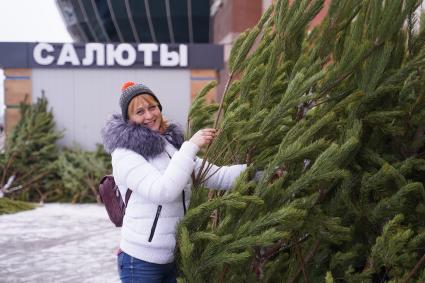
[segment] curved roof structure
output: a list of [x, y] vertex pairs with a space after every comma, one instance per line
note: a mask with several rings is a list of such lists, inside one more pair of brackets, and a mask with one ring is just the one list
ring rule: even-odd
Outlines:
[[80, 42], [131, 42], [176, 43], [210, 43], [210, 0], [56, 0], [57, 5], [61, 12], [68, 30], [75, 41]]

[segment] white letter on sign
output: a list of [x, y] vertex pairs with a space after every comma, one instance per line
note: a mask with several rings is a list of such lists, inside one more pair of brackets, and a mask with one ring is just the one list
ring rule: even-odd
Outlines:
[[144, 54], [144, 58], [143, 63], [144, 61], [144, 66], [152, 66], [153, 64], [153, 52], [157, 52], [158, 50], [158, 45], [154, 44], [139, 44], [138, 47], [138, 51], [143, 52]]
[[161, 44], [160, 47], [160, 65], [163, 66], [169, 67], [176, 66], [179, 64], [179, 54], [175, 51], [168, 52], [168, 45], [165, 44]]
[[[106, 61], [108, 66], [113, 66], [115, 61], [116, 62], [122, 66], [129, 66], [135, 63], [136, 59], [136, 51], [134, 47], [130, 44], [126, 43], [122, 43], [124, 44], [119, 44], [114, 50], [114, 46], [111, 44], [107, 44], [106, 55]], [[124, 58], [123, 53], [127, 53], [127, 58]]]
[[184, 67], [188, 66], [188, 49], [187, 45], [181, 44], [179, 45], [180, 61], [180, 66]]
[[54, 56], [50, 55], [48, 55], [44, 57], [42, 55], [43, 51], [49, 52], [53, 52], [54, 51], [54, 47], [50, 44], [46, 43], [39, 43], [34, 47], [33, 54], [34, 59], [38, 64], [43, 65], [48, 65], [52, 64], [54, 60]]
[[57, 64], [58, 65], [65, 65], [65, 63], [69, 63], [68, 62], [75, 66], [81, 65], [80, 64], [80, 62], [75, 50], [72, 44], [68, 43], [65, 43], [63, 46], [58, 59]]
[[[105, 64], [105, 48], [104, 44], [100, 43], [87, 43], [85, 46], [85, 56], [82, 61], [83, 66], [87, 66], [91, 65], [95, 62], [96, 66], [104, 66]], [[96, 59], [94, 59], [95, 55], [93, 54], [96, 54]]]

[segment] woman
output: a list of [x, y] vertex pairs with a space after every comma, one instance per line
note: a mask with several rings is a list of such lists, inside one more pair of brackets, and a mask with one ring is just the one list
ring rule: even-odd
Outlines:
[[[174, 263], [174, 251], [176, 243], [175, 235], [177, 222], [184, 216], [190, 199], [191, 179], [192, 172], [196, 172], [200, 169], [202, 160], [196, 157], [198, 151], [212, 142], [216, 134], [216, 129], [204, 129], [199, 131], [188, 141], [184, 142], [182, 131], [176, 126], [167, 122], [162, 115], [162, 105], [154, 93], [146, 85], [129, 82], [123, 85], [120, 101], [122, 115], [114, 115], [104, 128], [102, 132], [105, 149], [112, 154], [113, 176], [123, 196], [128, 188], [133, 191], [127, 205], [121, 233], [120, 251], [118, 257], [119, 274], [122, 282], [176, 282], [176, 267]], [[234, 181], [246, 167], [245, 164], [219, 168], [213, 165], [210, 172], [215, 172], [203, 183], [206, 187], [218, 189], [230, 189]]]

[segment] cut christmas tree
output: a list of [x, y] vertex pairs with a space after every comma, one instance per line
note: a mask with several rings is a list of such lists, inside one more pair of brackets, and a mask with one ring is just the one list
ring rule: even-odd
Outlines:
[[1, 190], [2, 192], [20, 200], [31, 201], [38, 201], [43, 202], [60, 187], [56, 175], [56, 167], [55, 163], [59, 152], [56, 142], [63, 135], [55, 129], [55, 124], [52, 111], [48, 109], [48, 102], [44, 95], [33, 104], [20, 104], [20, 113], [21, 119], [13, 130], [8, 136], [4, 150], [0, 155], [0, 167], [2, 175], [1, 180]]
[[[218, 111], [215, 126], [220, 129], [219, 135], [204, 155], [205, 160], [218, 165], [248, 163], [248, 169], [229, 192], [208, 193], [201, 184], [212, 173], [206, 163], [196, 180], [190, 207], [178, 228], [177, 259], [183, 282], [425, 282], [425, 158], [425, 26], [420, 24], [415, 12], [422, 1], [414, 0], [332, 0], [326, 17], [320, 25], [309, 31], [309, 23], [323, 7], [322, 0], [276, 1], [264, 14], [257, 26], [243, 33], [234, 44], [229, 61], [230, 78]], [[202, 112], [192, 108], [190, 121], [198, 121]], [[261, 178], [257, 181], [252, 178], [260, 170]], [[196, 107], [206, 107], [201, 102]]]

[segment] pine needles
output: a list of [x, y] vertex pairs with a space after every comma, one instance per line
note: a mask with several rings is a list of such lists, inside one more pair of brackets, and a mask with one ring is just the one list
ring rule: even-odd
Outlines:
[[[184, 281], [192, 282], [386, 282], [425, 278], [423, 257], [425, 217], [425, 126], [424, 122], [425, 104], [425, 52], [422, 25], [416, 33], [411, 25], [404, 25], [420, 2], [413, 0], [332, 1], [323, 23], [307, 33], [309, 22], [321, 9], [324, 1], [280, 1], [276, 2], [264, 15], [259, 24], [239, 37], [231, 53], [230, 64], [233, 77], [227, 89], [218, 123], [220, 134], [211, 146], [206, 156], [210, 162], [220, 165], [232, 163], [248, 163], [249, 168], [238, 180], [231, 191], [218, 194], [208, 202], [205, 196], [192, 199], [190, 210], [178, 227], [178, 259]], [[259, 181], [253, 182], [252, 177], [259, 169], [263, 172]]]

